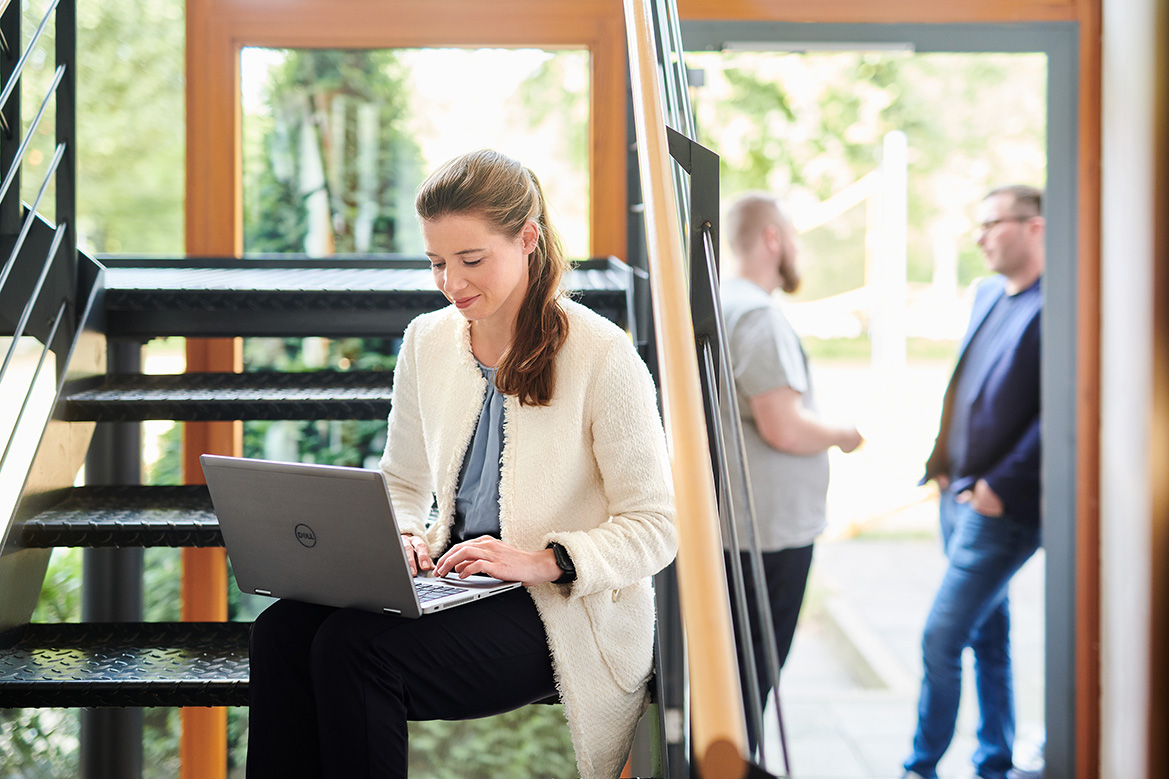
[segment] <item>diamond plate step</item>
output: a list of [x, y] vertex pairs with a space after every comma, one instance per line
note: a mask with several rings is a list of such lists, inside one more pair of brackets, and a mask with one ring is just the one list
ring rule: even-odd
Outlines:
[[71, 421], [131, 422], [154, 419], [169, 419], [186, 421], [336, 419], [383, 420], [389, 413], [392, 371], [362, 371], [342, 372], [322, 370], [302, 373], [200, 373], [157, 375], [109, 375], [100, 385], [68, 395], [63, 405], [61, 417]]
[[249, 623], [58, 623], [26, 625], [19, 641], [0, 650], [0, 708], [38, 707], [185, 706], [247, 706]]
[[88, 486], [71, 489], [65, 500], [21, 523], [20, 546], [26, 548], [79, 547], [211, 547], [224, 545], [206, 485], [186, 485], [182, 486]]
[[[400, 335], [414, 316], [446, 306], [448, 302], [435, 288], [428, 261], [418, 257], [369, 259], [211, 258], [154, 259], [101, 257], [105, 271], [107, 334], [113, 338], [173, 336], [204, 337], [264, 336], [389, 337]], [[594, 258], [578, 263], [565, 282], [581, 302], [627, 328], [634, 271], [617, 258]]]

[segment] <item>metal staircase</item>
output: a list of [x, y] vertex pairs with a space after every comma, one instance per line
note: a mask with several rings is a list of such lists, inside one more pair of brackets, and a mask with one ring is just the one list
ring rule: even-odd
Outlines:
[[[201, 336], [308, 335], [396, 337], [413, 317], [445, 303], [421, 268], [425, 259], [383, 259], [355, 265], [339, 261], [330, 265], [266, 261], [261, 269], [244, 259], [234, 269], [219, 261], [209, 268], [197, 260], [146, 263], [105, 273], [106, 339], [136, 342], [153, 328], [160, 335]], [[101, 622], [70, 625], [23, 625], [12, 631], [20, 639], [0, 647], [0, 707], [222, 706], [247, 704], [247, 623], [113, 623]], [[384, 419], [389, 410], [392, 372], [322, 370], [308, 373], [110, 374], [81, 382], [59, 398], [56, 417], [67, 422], [125, 423], [156, 419], [192, 421], [336, 419]], [[129, 484], [61, 489], [41, 510], [19, 518], [9, 534], [6, 550], [66, 547], [222, 546], [222, 539], [204, 486], [146, 486]], [[626, 326], [632, 291], [631, 270], [617, 259], [586, 260], [569, 276], [569, 286], [580, 300]]]

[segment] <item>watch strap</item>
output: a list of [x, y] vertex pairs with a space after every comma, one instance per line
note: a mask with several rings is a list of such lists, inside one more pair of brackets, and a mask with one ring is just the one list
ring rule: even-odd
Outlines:
[[562, 573], [560, 577], [555, 579], [553, 583], [561, 584], [574, 582], [576, 578], [576, 571], [575, 566], [566, 548], [562, 545], [553, 541], [546, 547], [553, 551], [557, 566], [561, 569]]

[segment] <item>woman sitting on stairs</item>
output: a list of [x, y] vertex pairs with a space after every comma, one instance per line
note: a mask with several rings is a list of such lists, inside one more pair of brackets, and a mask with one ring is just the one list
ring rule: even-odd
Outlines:
[[[672, 486], [664, 436], [650, 376], [624, 331], [565, 296], [560, 283], [568, 267], [534, 173], [496, 151], [478, 151], [449, 161], [422, 184], [415, 202], [435, 283], [453, 305], [416, 318], [407, 329], [397, 364], [385, 455], [381, 460], [413, 570], [441, 576], [481, 574], [524, 583], [524, 588], [417, 619], [280, 600], [257, 618], [251, 636], [249, 777], [406, 777], [408, 720], [480, 718], [560, 695], [582, 778], [617, 777], [628, 755], [636, 722], [647, 704], [654, 629], [652, 575], [670, 562], [676, 551]], [[437, 521], [426, 525], [432, 502], [438, 502]]]

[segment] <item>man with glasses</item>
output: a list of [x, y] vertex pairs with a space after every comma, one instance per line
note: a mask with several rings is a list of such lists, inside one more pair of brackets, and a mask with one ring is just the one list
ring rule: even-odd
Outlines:
[[1031, 186], [1013, 185], [992, 190], [980, 204], [977, 242], [995, 276], [980, 284], [955, 369], [945, 394], [940, 430], [922, 482], [934, 479], [939, 486], [942, 539], [949, 563], [925, 624], [922, 644], [924, 672], [912, 753], [904, 765], [907, 778], [936, 779], [936, 767], [953, 737], [958, 710], [964, 647], [971, 646], [975, 657], [975, 678], [980, 715], [973, 763], [979, 778], [1010, 779], [1022, 775], [1012, 764], [1015, 717], [1009, 638], [1008, 586], [1011, 579], [1040, 545], [1040, 324], [1042, 301], [1041, 278], [1044, 267], [1044, 226], [1041, 191]]

